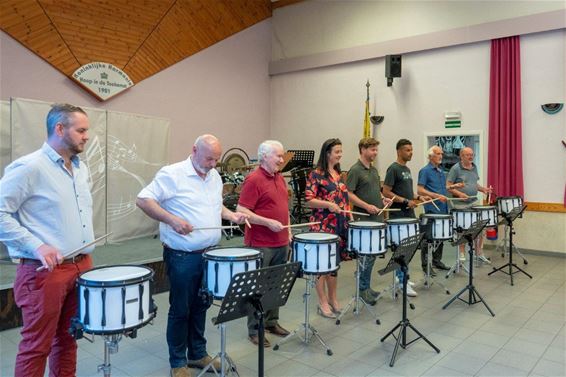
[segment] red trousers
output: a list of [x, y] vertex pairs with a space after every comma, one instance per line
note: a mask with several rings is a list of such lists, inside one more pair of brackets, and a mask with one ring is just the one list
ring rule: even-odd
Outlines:
[[51, 272], [45, 270], [36, 272], [38, 265], [30, 264], [18, 264], [14, 288], [15, 303], [21, 308], [23, 319], [22, 337], [16, 359], [15, 372], [15, 377], [43, 377], [47, 360], [49, 356], [49, 377], [72, 377], [76, 375], [77, 344], [68, 331], [72, 317], [76, 315], [78, 306], [76, 283], [78, 276], [83, 272], [92, 268], [92, 260], [89, 255], [77, 262], [59, 265]]

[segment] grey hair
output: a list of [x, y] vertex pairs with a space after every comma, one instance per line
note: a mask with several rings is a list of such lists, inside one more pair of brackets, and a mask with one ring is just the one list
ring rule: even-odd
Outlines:
[[46, 121], [47, 133], [48, 138], [52, 136], [55, 130], [55, 126], [59, 123], [63, 124], [65, 128], [66, 127], [70, 127], [72, 121], [70, 118], [71, 114], [78, 112], [87, 115], [85, 111], [80, 107], [65, 103], [57, 103], [53, 104], [51, 109], [47, 115]]
[[258, 159], [260, 163], [263, 162], [266, 157], [273, 152], [274, 148], [277, 147], [284, 149], [282, 143], [276, 140], [266, 140], [259, 145], [258, 150]]
[[194, 146], [197, 147], [197, 148], [206, 144], [207, 145], [213, 144], [215, 142], [219, 142], [218, 138], [213, 135], [209, 134], [205, 134], [198, 136], [194, 143]]
[[434, 152], [435, 148], [440, 148], [442, 151], [442, 148], [440, 146], [436, 145], [433, 146], [428, 149], [427, 155], [429, 158], [434, 155]]

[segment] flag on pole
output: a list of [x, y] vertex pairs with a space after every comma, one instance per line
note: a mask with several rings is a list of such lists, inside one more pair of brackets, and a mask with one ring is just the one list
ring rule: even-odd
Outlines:
[[371, 137], [371, 125], [370, 121], [369, 100], [369, 85], [370, 87], [369, 80], [366, 82], [367, 93], [365, 105], [365, 112], [364, 119], [363, 132], [363, 136], [364, 138]]

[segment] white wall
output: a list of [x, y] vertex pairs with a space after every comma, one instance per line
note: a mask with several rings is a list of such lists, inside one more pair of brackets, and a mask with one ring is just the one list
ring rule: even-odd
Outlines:
[[566, 1], [532, 1], [502, 0], [480, 1], [476, 0], [438, 1], [391, 0], [387, 1], [325, 0], [312, 0], [276, 9], [273, 16], [273, 60], [285, 59], [397, 39], [478, 24], [524, 16], [566, 8]]
[[271, 20], [266, 20], [210, 47], [141, 82], [120, 95], [105, 102], [100, 102], [78, 86], [72, 81], [6, 34], [0, 31], [0, 99], [6, 100], [13, 96], [46, 101], [69, 102], [74, 104], [166, 118], [171, 120], [171, 130], [169, 160], [176, 161], [186, 158], [196, 137], [203, 133], [215, 133], [223, 142], [224, 150], [233, 147], [240, 147], [255, 156], [258, 143], [268, 137], [269, 109], [269, 84], [268, 67], [271, 51]]
[[[482, 42], [403, 55], [403, 77], [394, 81], [393, 87], [386, 87], [383, 59], [296, 72], [274, 76], [271, 82], [271, 134], [289, 147], [315, 149], [317, 154], [323, 140], [332, 137], [340, 137], [344, 144], [343, 168], [348, 168], [357, 158], [357, 143], [362, 133], [366, 78], [373, 84], [370, 91], [372, 112], [385, 116], [385, 121], [377, 127], [377, 136], [381, 141], [377, 167], [383, 177], [387, 167], [395, 158], [395, 143], [400, 138], [407, 138], [413, 141], [415, 153], [409, 166], [415, 175], [425, 163], [424, 133], [444, 131], [443, 117], [444, 111], [461, 111], [463, 121], [461, 131], [481, 131], [487, 144], [489, 104], [489, 76], [490, 42]], [[551, 117], [542, 112], [540, 104], [548, 102], [564, 102], [564, 53], [566, 37], [563, 30], [521, 36], [522, 55], [523, 109], [525, 200], [562, 203], [566, 178], [564, 149], [559, 140], [566, 135], [564, 111]], [[542, 214], [538, 217], [528, 216], [524, 221], [533, 218], [527, 227], [538, 234], [554, 235], [543, 240], [525, 235], [517, 237], [517, 245], [524, 248], [562, 252], [566, 250], [565, 214]], [[484, 162], [482, 173], [485, 183], [487, 148], [485, 143], [483, 152]], [[538, 222], [541, 216], [550, 220]], [[536, 231], [537, 227], [545, 227], [544, 231]]]

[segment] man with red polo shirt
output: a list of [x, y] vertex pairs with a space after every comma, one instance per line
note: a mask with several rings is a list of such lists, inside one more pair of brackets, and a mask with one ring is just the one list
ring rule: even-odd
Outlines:
[[[245, 229], [245, 242], [246, 246], [257, 248], [263, 252], [263, 262], [262, 267], [267, 267], [287, 263], [288, 245], [291, 238], [291, 230], [285, 227], [289, 222], [288, 195], [286, 183], [279, 171], [283, 164], [284, 147], [279, 141], [268, 140], [261, 143], [258, 149], [258, 158], [261, 165], [246, 177], [241, 190], [237, 211], [249, 215], [249, 222], [253, 225]], [[279, 308], [267, 311], [265, 318], [265, 331], [274, 335], [284, 337], [290, 333], [278, 324], [279, 314]], [[248, 318], [248, 328], [249, 340], [255, 345], [259, 344], [258, 329], [258, 322], [251, 314]], [[270, 347], [270, 341], [264, 337], [264, 347]]]

